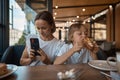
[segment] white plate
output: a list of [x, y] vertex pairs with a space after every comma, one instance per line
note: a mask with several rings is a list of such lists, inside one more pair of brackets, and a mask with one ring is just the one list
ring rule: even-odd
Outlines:
[[102, 60], [93, 60], [87, 63], [90, 65], [90, 66], [100, 70], [109, 71], [116, 71], [117, 70], [116, 65], [116, 63], [114, 62], [109, 62], [113, 65], [115, 66], [111, 66], [106, 62], [108, 61]]
[[10, 75], [16, 71], [18, 67], [15, 65], [11, 64], [7, 64], [8, 73], [4, 74], [5, 75], [0, 76], [0, 79], [6, 77]]

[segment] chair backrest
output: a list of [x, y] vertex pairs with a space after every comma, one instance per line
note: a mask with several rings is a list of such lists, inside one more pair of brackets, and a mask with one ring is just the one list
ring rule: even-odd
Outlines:
[[106, 60], [107, 58], [107, 56], [101, 48], [99, 48], [98, 52], [96, 54], [98, 59], [101, 60]]
[[104, 42], [99, 46], [103, 49], [101, 50], [107, 51], [111, 50], [113, 47], [113, 42]]
[[1, 62], [8, 64], [14, 64], [18, 66], [20, 66], [20, 59], [22, 54], [25, 47], [24, 45], [14, 45], [16, 46], [11, 46], [7, 48], [3, 55], [1, 59]]

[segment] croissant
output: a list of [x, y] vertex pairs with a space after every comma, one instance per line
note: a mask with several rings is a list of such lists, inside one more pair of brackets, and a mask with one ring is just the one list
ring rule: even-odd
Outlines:
[[98, 46], [95, 41], [92, 40], [88, 38], [85, 38], [84, 40], [85, 46], [86, 48], [95, 53], [98, 51]]
[[0, 63], [0, 76], [5, 74], [9, 71], [7, 69], [7, 65], [4, 63]]

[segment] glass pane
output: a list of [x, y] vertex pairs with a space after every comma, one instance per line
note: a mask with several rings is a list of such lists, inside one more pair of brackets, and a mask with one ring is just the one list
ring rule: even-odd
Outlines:
[[95, 40], [106, 40], [106, 30], [95, 30]]
[[103, 16], [100, 16], [102, 17], [98, 19], [92, 26], [92, 36], [95, 40], [100, 41], [98, 40], [102, 41], [106, 40], [106, 19], [105, 18], [107, 17]]
[[95, 23], [95, 28], [97, 28], [106, 29], [106, 25], [104, 24], [99, 23]]
[[24, 1], [16, 0], [10, 0], [9, 13], [10, 16], [9, 21], [9, 25], [10, 29], [9, 34], [10, 32], [9, 42], [10, 44], [9, 45], [21, 44], [25, 44], [25, 36], [26, 36], [31, 33], [35, 33], [35, 34], [37, 33], [35, 28], [34, 25], [33, 21], [34, 23], [34, 18], [36, 14], [36, 12], [26, 5]]

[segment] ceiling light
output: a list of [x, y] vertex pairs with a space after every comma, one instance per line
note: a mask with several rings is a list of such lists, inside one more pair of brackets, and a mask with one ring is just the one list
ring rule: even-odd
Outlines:
[[79, 18], [79, 16], [76, 17]]
[[74, 18], [72, 21], [75, 22]]
[[91, 20], [86, 21], [89, 23], [90, 21]]
[[52, 17], [55, 19], [57, 17]]
[[82, 11], [84, 12], [85, 10], [83, 7]]
[[57, 15], [56, 11], [54, 14], [55, 15]]
[[84, 20], [82, 24], [85, 24], [86, 22]]
[[109, 5], [109, 8], [112, 8], [112, 5]]
[[55, 6], [56, 10], [58, 7], [59, 6]]
[[68, 22], [69, 21], [65, 22], [68, 23]]

